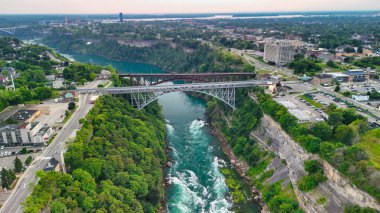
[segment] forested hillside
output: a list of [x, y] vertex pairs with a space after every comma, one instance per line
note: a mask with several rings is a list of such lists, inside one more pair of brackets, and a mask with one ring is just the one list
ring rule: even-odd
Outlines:
[[[142, 62], [156, 65], [169, 72], [235, 72], [240, 71], [249, 72], [253, 72], [255, 68], [232, 54], [210, 46], [197, 40], [203, 34], [197, 34], [193, 35], [194, 31], [187, 32], [182, 29], [178, 29], [169, 32], [160, 29], [160, 27], [143, 29], [138, 28], [139, 32], [129, 32], [137, 29], [134, 27], [126, 25], [120, 30], [120, 25], [98, 25], [98, 31], [90, 34], [89, 29], [82, 28], [74, 29], [56, 29], [52, 31], [52, 34], [44, 38], [45, 43], [58, 49], [63, 52], [71, 52], [101, 56], [109, 59], [121, 61]], [[157, 33], [162, 36], [167, 36], [167, 38], [156, 38]], [[142, 43], [146, 45], [139, 46], [133, 45], [133, 43]], [[93, 43], [88, 44], [89, 40]], [[119, 32], [125, 32], [123, 35]]]
[[151, 104], [144, 111], [135, 110], [125, 99], [106, 96], [99, 99], [85, 119], [81, 120], [83, 125], [74, 142], [69, 144], [65, 157], [66, 164], [68, 168], [68, 175], [55, 172], [39, 173], [40, 180], [32, 194], [25, 203], [25, 212], [39, 212], [43, 210], [54, 212], [64, 212], [68, 211], [79, 212], [154, 212], [160, 208], [164, 193], [163, 188], [163, 179], [162, 166], [166, 161], [164, 150], [165, 144], [165, 129], [158, 104]]

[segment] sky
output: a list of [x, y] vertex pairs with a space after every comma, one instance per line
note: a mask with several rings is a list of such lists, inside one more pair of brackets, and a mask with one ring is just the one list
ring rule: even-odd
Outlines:
[[0, 0], [0, 14], [109, 14], [121, 12], [128, 14], [146, 14], [181, 13], [222, 13], [245, 12], [282, 12], [286, 11], [290, 12], [301, 11], [329, 11], [362, 10], [380, 10], [380, 0]]

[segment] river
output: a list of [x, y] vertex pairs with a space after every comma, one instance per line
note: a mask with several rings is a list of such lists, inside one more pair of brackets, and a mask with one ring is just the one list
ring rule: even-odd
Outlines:
[[[218, 139], [210, 134], [211, 131], [205, 122], [205, 103], [201, 100], [192, 97], [180, 92], [166, 94], [159, 98], [159, 102], [162, 106], [167, 129], [167, 140], [170, 150], [169, 156], [172, 161], [172, 165], [165, 173], [166, 177], [169, 181], [170, 185], [166, 190], [167, 211], [171, 213], [194, 212], [231, 212], [235, 211], [244, 212], [259, 212], [259, 205], [251, 200], [249, 200], [244, 204], [237, 206], [233, 204], [228, 187], [225, 182], [225, 178], [220, 171], [220, 167], [230, 167], [227, 157], [223, 152], [220, 147]], [[148, 64], [112, 61], [98, 56], [78, 55], [71, 55], [71, 57], [77, 61], [105, 65], [111, 65], [121, 72], [159, 73], [164, 71], [156, 67]]]

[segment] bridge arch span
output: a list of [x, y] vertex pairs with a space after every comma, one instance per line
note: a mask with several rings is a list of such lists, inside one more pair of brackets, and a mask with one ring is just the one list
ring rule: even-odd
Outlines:
[[[215, 98], [223, 102], [233, 109], [234, 110], [236, 109], [235, 102], [235, 88], [223, 88], [221, 89], [211, 89], [188, 91], [189, 92], [195, 92], [205, 94]], [[139, 110], [144, 108], [145, 107], [158, 99], [159, 97], [169, 93], [171, 92], [156, 92], [154, 93], [135, 93], [130, 94], [130, 101], [131, 105], [139, 109]]]

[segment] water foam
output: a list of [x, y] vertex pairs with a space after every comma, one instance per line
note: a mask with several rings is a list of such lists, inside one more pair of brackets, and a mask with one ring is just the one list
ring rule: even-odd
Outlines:
[[171, 124], [167, 123], [166, 122], [166, 127], [168, 135], [173, 135], [175, 131], [174, 132], [174, 128]]
[[[169, 181], [173, 191], [168, 207], [168, 212], [210, 212], [215, 213], [224, 212], [231, 212], [228, 210], [232, 207], [232, 203], [226, 197], [228, 194], [228, 188], [225, 183], [225, 179], [219, 170], [222, 167], [226, 166], [226, 162], [218, 158], [213, 156], [214, 147], [210, 146], [207, 140], [207, 137], [202, 129], [206, 124], [206, 122], [197, 118], [189, 124], [188, 127], [189, 138], [187, 140], [187, 144], [183, 145], [186, 152], [182, 153], [182, 149], [178, 147], [180, 149], [171, 148], [174, 157], [178, 159], [178, 165], [170, 167]], [[171, 125], [167, 123], [168, 135], [171, 136], [178, 137], [174, 133], [174, 129]], [[193, 164], [191, 167], [181, 168], [187, 163]], [[191, 162], [194, 157], [200, 157], [193, 162]], [[205, 179], [203, 173], [211, 178]], [[199, 179], [201, 176], [202, 180]]]

